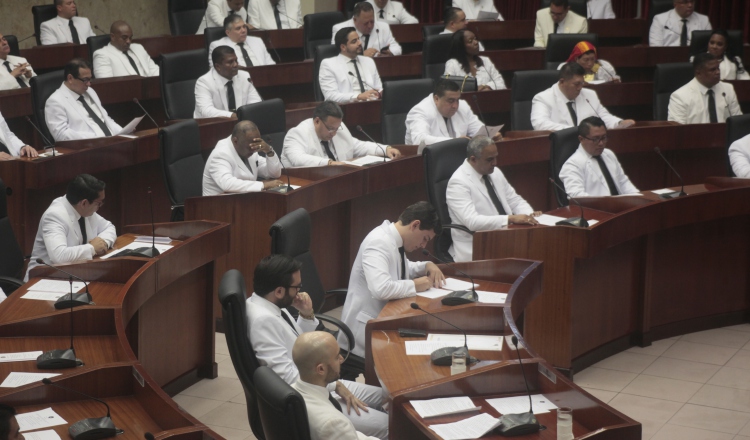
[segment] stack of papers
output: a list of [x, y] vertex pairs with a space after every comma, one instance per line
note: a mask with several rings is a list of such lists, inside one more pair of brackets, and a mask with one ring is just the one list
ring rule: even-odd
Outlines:
[[[468, 290], [472, 288], [472, 283], [451, 278], [446, 278], [445, 285], [441, 288], [431, 288], [425, 291], [417, 293], [417, 296], [433, 299], [442, 297], [454, 291], [463, 290]], [[504, 304], [508, 293], [480, 291], [478, 289], [476, 292], [479, 298], [479, 303]], [[478, 287], [475, 283], [473, 287]]]
[[461, 413], [482, 409], [476, 406], [469, 397], [451, 397], [449, 398], [439, 398], [428, 400], [419, 400], [410, 402], [420, 417], [424, 418]]
[[[503, 344], [503, 336], [487, 335], [467, 335], [466, 342], [470, 350], [501, 351]], [[427, 341], [432, 342], [445, 342], [450, 344], [447, 346], [464, 346], [464, 336], [457, 334], [428, 334]]]
[[505, 304], [507, 296], [507, 293], [493, 292], [483, 291], [477, 290], [476, 292], [478, 296], [479, 303], [498, 304]]
[[[146, 247], [151, 247], [149, 246], [144, 246], [144, 243], [138, 242], [133, 242], [115, 251], [100, 257], [101, 259], [105, 259], [113, 257], [126, 250], [132, 249], [136, 249]], [[157, 250], [161, 253], [163, 253], [172, 248], [174, 246], [162, 244], [157, 243], [155, 246]]]
[[475, 439], [479, 438], [500, 425], [500, 420], [495, 418], [488, 414], [483, 413], [476, 416], [453, 423], [429, 426], [433, 431], [445, 440], [452, 440]]
[[28, 432], [22, 435], [27, 440], [61, 440], [58, 434], [53, 430], [43, 430], [45, 431]]
[[[70, 294], [71, 289], [71, 285], [69, 281], [47, 279], [43, 279], [30, 286], [26, 294], [25, 294], [20, 298], [49, 301], [55, 301], [63, 295]], [[72, 284], [72, 289], [75, 294], [85, 287], [85, 283], [78, 281], [74, 281]]]
[[[153, 241], [157, 244], [168, 244], [173, 240], [169, 237], [153, 237]], [[135, 240], [133, 241], [137, 242], [148, 243], [152, 243], [152, 236], [136, 236]]]
[[405, 341], [406, 355], [430, 355], [434, 351], [442, 348], [451, 347], [463, 346], [463, 339], [459, 345], [449, 341], [431, 341], [422, 340], [418, 341]]
[[0, 385], [0, 387], [9, 388], [13, 388], [40, 381], [45, 378], [49, 378], [60, 375], [59, 373], [35, 373], [15, 372], [11, 372]]
[[15, 415], [21, 432], [60, 425], [68, 424], [65, 420], [50, 408], [37, 411]]
[[[540, 223], [538, 224], [549, 226], [556, 226], [556, 223], [566, 219], [565, 217], [562, 217], [545, 214], [543, 214], [535, 219]], [[598, 223], [598, 220], [590, 219], [586, 219], [590, 227]]]
[[[529, 396], [524, 395], [514, 397], [490, 399], [485, 400], [501, 414], [512, 414], [529, 412]], [[558, 408], [555, 404], [554, 404], [542, 394], [536, 394], [531, 396], [532, 406], [534, 414], [542, 414]]]
[[35, 360], [44, 352], [40, 351], [33, 351], [30, 352], [4, 353], [0, 354], [0, 362], [7, 362], [26, 361]]
[[[349, 165], [359, 166], [363, 166], [375, 163], [383, 163], [385, 158], [381, 157], [369, 155], [350, 161], [345, 161], [343, 162]], [[392, 159], [386, 158], [385, 159], [386, 162]]]

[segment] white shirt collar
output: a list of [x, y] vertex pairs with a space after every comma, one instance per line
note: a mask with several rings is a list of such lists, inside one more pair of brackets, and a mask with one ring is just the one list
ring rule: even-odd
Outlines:
[[69, 201], [66, 196], [61, 196], [64, 200], [65, 206], [66, 208], [73, 217], [76, 222], [82, 217], [75, 208]]
[[228, 79], [219, 74], [219, 72], [214, 68], [216, 67], [212, 67], [211, 73], [213, 78], [216, 82], [221, 84], [223, 86], [227, 85], [225, 84], [230, 81], [234, 83], [236, 78], [240, 75], [236, 75], [230, 79]]
[[387, 226], [388, 231], [389, 233], [396, 243], [397, 247], [402, 247], [403, 245], [403, 239], [396, 228], [395, 224], [390, 222], [386, 219], [383, 224], [383, 225]]
[[262, 307], [273, 314], [278, 316], [282, 313], [280, 308], [278, 306], [264, 298], [264, 297], [254, 292], [250, 298], [250, 300], [252, 303]]
[[[695, 80], [700, 92], [704, 97], [709, 89], [709, 88], [706, 87], [696, 79]], [[710, 88], [710, 89], [714, 91], [714, 95], [718, 94], [717, 93], [716, 87], [718, 83], [717, 84]]]

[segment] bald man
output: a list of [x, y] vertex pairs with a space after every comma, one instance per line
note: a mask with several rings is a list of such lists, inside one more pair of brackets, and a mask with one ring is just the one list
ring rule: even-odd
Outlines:
[[328, 384], [335, 382], [340, 378], [340, 366], [343, 361], [336, 339], [329, 333], [320, 331], [301, 333], [294, 344], [292, 354], [293, 360], [299, 371], [299, 379], [292, 386], [301, 394], [305, 401], [312, 440], [360, 440], [377, 439], [356, 431], [351, 421], [343, 414], [337, 401], [333, 399], [327, 388]]
[[132, 42], [133, 32], [127, 22], [119, 20], [113, 23], [110, 28], [110, 44], [96, 51], [93, 58], [94, 74], [96, 78], [104, 78], [130, 76], [134, 75], [146, 77], [159, 76], [159, 68], [150, 57], [142, 45]]

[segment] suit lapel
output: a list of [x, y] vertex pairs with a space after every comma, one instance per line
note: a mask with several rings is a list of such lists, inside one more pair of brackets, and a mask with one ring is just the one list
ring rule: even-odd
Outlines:
[[72, 102], [71, 106], [74, 108], [77, 113], [82, 119], [94, 132], [96, 131], [95, 127], [98, 127], [93, 120], [91, 120], [90, 116], [82, 106], [79, 102], [67, 93], [63, 95]]

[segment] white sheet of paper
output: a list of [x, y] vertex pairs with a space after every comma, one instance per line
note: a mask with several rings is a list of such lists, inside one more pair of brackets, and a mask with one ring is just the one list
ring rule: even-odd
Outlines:
[[[503, 336], [487, 335], [467, 335], [466, 342], [470, 350], [502, 351], [503, 340]], [[445, 342], [449, 344], [447, 346], [464, 346], [464, 336], [460, 334], [428, 334], [426, 341], [431, 342]]]
[[39, 153], [38, 157], [44, 157], [42, 158], [57, 156], [64, 154], [58, 151], [53, 152], [50, 148], [49, 151], [45, 151], [44, 153]]
[[[486, 399], [487, 403], [494, 407], [500, 414], [510, 414], [528, 412], [529, 408], [529, 397], [526, 395], [513, 397], [489, 399]], [[539, 414], [546, 413], [550, 411], [559, 408], [542, 394], [536, 394], [531, 396], [532, 402], [533, 414]]]
[[441, 348], [463, 346], [463, 339], [460, 344], [455, 344], [448, 341], [430, 341], [421, 340], [417, 341], [405, 341], [406, 355], [430, 355], [434, 351]]
[[674, 190], [667, 188], [663, 188], [665, 189], [651, 190], [652, 193], [659, 195], [675, 192]]
[[[345, 161], [346, 164], [358, 166], [362, 166], [370, 164], [374, 162], [383, 162], [384, 158], [378, 156], [369, 155], [350, 161]], [[385, 158], [385, 161], [390, 161], [390, 158]]]
[[131, 139], [136, 139], [139, 137], [135, 135], [120, 134], [117, 136]]
[[483, 291], [477, 290], [476, 292], [478, 296], [480, 303], [499, 304], [505, 304], [507, 297], [507, 293], [493, 292]]
[[499, 13], [488, 11], [479, 11], [477, 18], [478, 21], [497, 20], [499, 17]]
[[7, 362], [26, 361], [35, 360], [44, 352], [40, 351], [32, 351], [30, 352], [2, 353], [0, 353], [0, 362]]
[[482, 135], [487, 136], [491, 138], [495, 136], [497, 133], [501, 131], [504, 126], [504, 124], [500, 124], [502, 125], [494, 126], [484, 126], [480, 128], [477, 132], [477, 135]]
[[536, 220], [540, 223], [538, 224], [549, 226], [555, 226], [558, 221], [565, 220], [565, 218], [563, 217], [545, 214], [540, 215], [542, 216], [536, 217]]
[[469, 397], [452, 397], [448, 398], [439, 398], [427, 400], [412, 400], [410, 402], [421, 418], [425, 418], [453, 414], [481, 409], [481, 407], [476, 407]]
[[[158, 237], [158, 236], [153, 239], [154, 243], [161, 244], [168, 244], [173, 240], [169, 237]], [[135, 242], [152, 243], [152, 236], [136, 236], [135, 241], [134, 239]]]
[[21, 432], [54, 426], [67, 424], [67, 422], [50, 408], [28, 413], [17, 414], [16, 419], [19, 425]]
[[483, 413], [454, 423], [428, 426], [432, 430], [445, 440], [453, 440], [478, 439], [488, 432], [500, 425], [500, 420], [493, 417], [487, 413]]
[[[70, 281], [64, 280], [42, 279], [29, 287], [29, 290], [51, 292], [70, 293]], [[72, 289], [74, 293], [78, 292], [85, 287], [85, 283], [78, 281], [74, 281]]]
[[643, 196], [643, 194], [641, 193], [633, 193], [631, 194], [621, 194], [611, 197], [636, 197]]
[[48, 378], [60, 375], [60, 373], [37, 373], [15, 372], [11, 372], [1, 384], [0, 382], [0, 387], [7, 388], [13, 388], [40, 381], [45, 378]]
[[[150, 247], [143, 244], [145, 243], [133, 242], [119, 249], [114, 252], [104, 255], [99, 258], [105, 259], [116, 256], [121, 252], [125, 250], [132, 249], [136, 249], [144, 247]], [[159, 244], [157, 243], [155, 246], [157, 250], [161, 253], [163, 253], [172, 248], [173, 246], [169, 245]]]
[[451, 291], [437, 288], [431, 288], [426, 291], [420, 292], [417, 293], [417, 296], [420, 296], [432, 299], [438, 298], [446, 295], [452, 292]]
[[46, 430], [42, 431], [29, 432], [22, 434], [25, 440], [61, 440], [58, 434], [53, 430]]
[[57, 301], [61, 297], [69, 294], [69, 292], [64, 293], [60, 292], [54, 292], [32, 291], [28, 291], [20, 298], [27, 299], [36, 300], [53, 301]]
[[[442, 288], [446, 290], [455, 291], [471, 289], [473, 284], [470, 282], [460, 280], [453, 278], [446, 278], [445, 283]], [[474, 284], [474, 287], [478, 287], [478, 285]]]
[[126, 125], [117, 135], [124, 135], [132, 133], [135, 129], [138, 124], [142, 121], [145, 116], [146, 115], [143, 116], [134, 118], [131, 122]]

